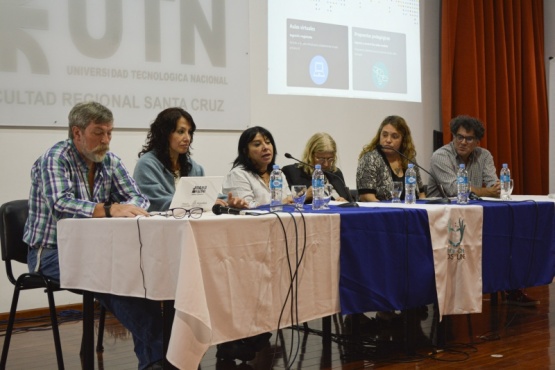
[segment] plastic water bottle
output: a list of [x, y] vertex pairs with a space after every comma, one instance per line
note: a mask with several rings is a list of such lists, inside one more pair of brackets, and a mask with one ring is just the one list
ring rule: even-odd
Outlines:
[[416, 204], [416, 172], [412, 163], [408, 163], [408, 168], [405, 174], [405, 204]]
[[282, 211], [282, 200], [283, 182], [282, 173], [278, 165], [274, 164], [273, 169], [270, 176], [270, 189], [271, 197], [270, 206], [270, 210], [274, 212], [277, 211]]
[[504, 163], [500, 171], [500, 181], [501, 195], [501, 199], [506, 199], [509, 197], [510, 183], [510, 171], [507, 163]]
[[312, 207], [313, 210], [319, 210], [324, 209], [324, 191], [325, 177], [320, 164], [316, 164], [312, 179], [313, 196]]
[[459, 169], [457, 173], [457, 204], [468, 204], [469, 195], [469, 191], [468, 172], [466, 171], [465, 164], [460, 164]]

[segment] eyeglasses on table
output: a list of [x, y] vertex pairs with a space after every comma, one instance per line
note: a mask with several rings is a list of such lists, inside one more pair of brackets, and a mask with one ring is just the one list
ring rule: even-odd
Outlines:
[[194, 207], [190, 209], [183, 208], [177, 207], [164, 212], [148, 212], [152, 216], [159, 215], [167, 218], [169, 217], [173, 217], [176, 219], [182, 219], [186, 217], [189, 218], [197, 219], [201, 217], [203, 213], [203, 208], [199, 207]]

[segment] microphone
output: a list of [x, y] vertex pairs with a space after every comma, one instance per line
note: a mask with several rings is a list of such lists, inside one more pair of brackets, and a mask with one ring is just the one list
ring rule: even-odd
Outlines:
[[470, 192], [469, 195], [469, 199], [474, 200], [483, 200], [483, 199], [473, 192]]
[[237, 215], [251, 215], [256, 216], [260, 215], [260, 213], [252, 212], [245, 210], [223, 206], [220, 204], [214, 204], [212, 208], [212, 212], [216, 215], [226, 214]]
[[[343, 179], [334, 173], [329, 171], [323, 170], [322, 170], [325, 174], [330, 175], [340, 180], [348, 197], [348, 203], [344, 203], [337, 206], [340, 207], [359, 207], [358, 203], [355, 202], [351, 195], [349, 190], [346, 185]], [[310, 167], [315, 168], [314, 166], [295, 158], [289, 153], [285, 153], [284, 156], [289, 159], [292, 159], [300, 163]]]
[[436, 177], [431, 174], [431, 173], [396, 149], [390, 146], [384, 146], [379, 143], [376, 147], [379, 149], [390, 149], [394, 151], [401, 156], [406, 159], [415, 166], [427, 173], [431, 177], [434, 179], [441, 194], [442, 198], [439, 199], [429, 200], [425, 203], [430, 204], [450, 204], [451, 202], [445, 192], [442, 185], [439, 182]]

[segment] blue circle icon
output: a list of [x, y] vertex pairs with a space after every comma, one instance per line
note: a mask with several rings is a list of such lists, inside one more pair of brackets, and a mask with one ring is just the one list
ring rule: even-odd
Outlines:
[[328, 69], [328, 64], [325, 58], [320, 55], [316, 55], [311, 60], [309, 68], [310, 76], [313, 82], [318, 85], [322, 85], [327, 81], [329, 72]]
[[375, 86], [379, 88], [384, 88], [388, 85], [389, 79], [389, 72], [387, 67], [384, 63], [380, 62], [376, 63], [372, 66], [372, 80]]

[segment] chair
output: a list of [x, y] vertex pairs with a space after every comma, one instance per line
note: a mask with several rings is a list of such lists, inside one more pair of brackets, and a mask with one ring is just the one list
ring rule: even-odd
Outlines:
[[433, 150], [434, 152], [438, 149], [444, 145], [443, 138], [443, 131], [433, 130]]
[[[23, 241], [24, 226], [29, 214], [28, 200], [15, 200], [3, 204], [0, 208], [0, 239], [2, 260], [5, 262], [7, 277], [14, 286], [14, 291], [0, 363], [0, 369], [6, 369], [7, 357], [16, 314], [19, 295], [22, 290], [43, 289], [47, 295], [57, 360], [59, 369], [64, 369], [60, 338], [58, 327], [57, 315], [53, 293], [61, 290], [59, 281], [51, 279], [39, 273], [31, 272], [23, 273], [16, 279], [13, 274], [12, 262], [19, 262], [27, 265], [28, 246]], [[102, 338], [105, 309], [101, 308], [101, 321], [99, 329], [99, 340], [97, 346], [97, 351], [102, 351]]]
[[355, 189], [349, 189], [350, 194], [354, 202], [358, 202], [359, 198], [358, 197], [358, 191], [355, 187]]

